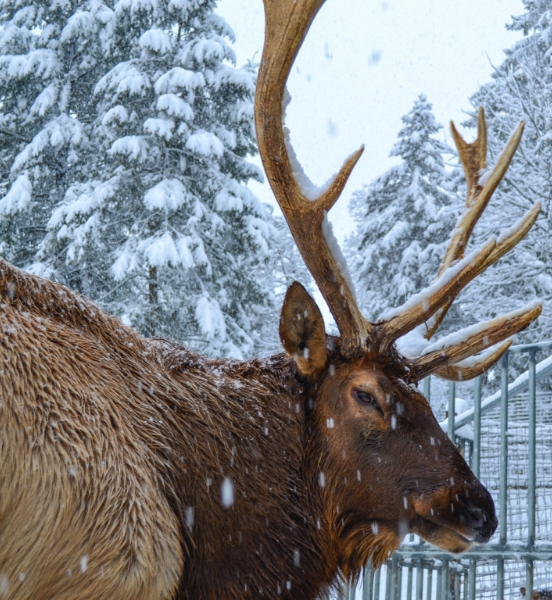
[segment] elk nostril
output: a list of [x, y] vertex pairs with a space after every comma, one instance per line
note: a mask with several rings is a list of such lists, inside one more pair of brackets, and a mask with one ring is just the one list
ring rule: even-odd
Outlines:
[[460, 519], [464, 524], [476, 533], [474, 541], [478, 543], [486, 543], [490, 538], [494, 532], [498, 523], [495, 515], [493, 503], [488, 507], [483, 508], [470, 500], [466, 499]]
[[475, 529], [478, 529], [484, 525], [487, 519], [486, 513], [480, 508], [468, 503], [465, 510], [464, 515], [467, 524]]

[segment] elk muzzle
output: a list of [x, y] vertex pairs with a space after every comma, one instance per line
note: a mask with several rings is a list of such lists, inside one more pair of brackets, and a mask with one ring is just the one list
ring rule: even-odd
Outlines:
[[456, 553], [465, 551], [475, 544], [484, 544], [488, 542], [496, 529], [498, 522], [492, 497], [483, 485], [476, 480], [471, 485], [448, 488], [442, 488], [428, 496], [415, 498], [413, 504], [416, 516], [411, 525], [412, 530], [429, 542], [447, 551]]

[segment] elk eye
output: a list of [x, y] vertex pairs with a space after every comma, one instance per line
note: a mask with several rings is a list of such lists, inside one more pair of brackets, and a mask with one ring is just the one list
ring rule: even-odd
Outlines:
[[375, 408], [380, 409], [379, 403], [375, 397], [370, 393], [364, 390], [358, 389], [353, 389], [353, 395], [355, 400], [362, 404], [374, 406]]

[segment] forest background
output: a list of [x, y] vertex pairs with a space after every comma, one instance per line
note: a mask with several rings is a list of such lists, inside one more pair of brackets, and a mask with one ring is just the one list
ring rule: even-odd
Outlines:
[[[277, 323], [282, 294], [292, 280], [310, 281], [279, 214], [253, 191], [264, 178], [254, 158], [256, 151], [252, 110], [258, 56], [239, 68], [233, 48], [234, 32], [211, 0], [152, 0], [20, 2], [3, 0], [0, 23], [0, 253], [21, 268], [54, 279], [86, 295], [145, 334], [168, 336], [209, 355], [241, 358], [278, 352]], [[550, 186], [552, 163], [552, 0], [526, 0], [508, 26], [517, 38], [482, 86], [473, 90], [464, 126], [473, 128], [476, 107], [483, 104], [488, 115], [490, 163], [495, 160], [520, 119], [528, 124], [518, 155], [476, 231], [473, 245], [515, 223], [535, 201], [543, 204], [542, 216], [524, 242], [464, 291], [444, 325], [442, 333], [505, 313], [538, 297], [544, 300], [545, 310], [537, 325], [518, 337], [518, 341], [552, 339], [550, 232]], [[432, 282], [444, 245], [461, 211], [466, 190], [454, 153], [433, 114], [431, 102], [423, 94], [411, 98], [394, 143], [384, 148], [385, 137], [367, 145], [394, 157], [394, 165], [374, 180], [358, 183], [349, 206], [354, 223], [344, 245], [363, 309], [372, 319]], [[369, 64], [378, 65], [382, 57], [374, 47], [369, 55]], [[336, 138], [339, 117], [326, 130]], [[332, 48], [324, 45], [325, 60], [332, 61]], [[356, 119], [370, 119], [370, 114], [359, 110]]]

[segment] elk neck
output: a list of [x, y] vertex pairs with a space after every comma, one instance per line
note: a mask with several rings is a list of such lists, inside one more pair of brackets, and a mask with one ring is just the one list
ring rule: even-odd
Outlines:
[[174, 509], [179, 511], [188, 556], [195, 569], [185, 569], [180, 598], [216, 598], [224, 588], [225, 598], [270, 597], [276, 591], [279, 598], [310, 598], [322, 581], [329, 586], [336, 578], [339, 548], [335, 546], [335, 524], [328, 519], [319, 483], [319, 449], [321, 444], [309, 418], [316, 395], [316, 384], [309, 384], [297, 376], [294, 362], [283, 354], [264, 359], [244, 362], [210, 361], [166, 340], [151, 341], [154, 354], [172, 380], [175, 395], [163, 397], [170, 409], [165, 412], [167, 443], [166, 475]]

